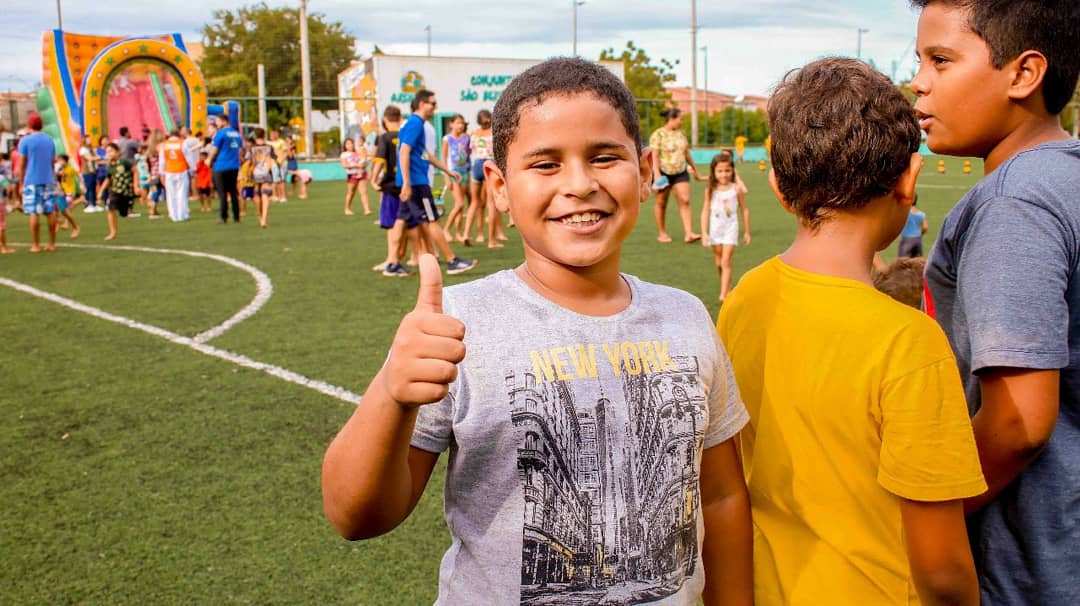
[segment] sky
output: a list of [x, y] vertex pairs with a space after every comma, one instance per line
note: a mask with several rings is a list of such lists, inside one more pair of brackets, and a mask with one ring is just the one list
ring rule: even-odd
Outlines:
[[[870, 30], [862, 35], [862, 58], [872, 60], [887, 74], [906, 77], [914, 71], [912, 44], [918, 17], [905, 0], [835, 0], [828, 2], [805, 0], [701, 0], [697, 2], [698, 40], [698, 87], [734, 94], [767, 94], [785, 72], [820, 57], [830, 55], [856, 56], [859, 29]], [[357, 40], [357, 53], [368, 56], [375, 44], [389, 54], [427, 54], [425, 26], [432, 26], [432, 54], [442, 56], [541, 58], [572, 53], [573, 0], [411, 0], [309, 0], [309, 11], [324, 14], [329, 21], [340, 21]], [[578, 7], [578, 54], [594, 60], [605, 47], [621, 50], [629, 39], [655, 59], [677, 60], [677, 84], [691, 85], [691, 0], [588, 0]], [[179, 32], [189, 41], [201, 40], [200, 30], [217, 9], [236, 9], [246, 3], [227, 0], [185, 0], [164, 10], [144, 0], [61, 0], [64, 29], [76, 33], [107, 35], [153, 34]], [[0, 55], [0, 90], [31, 90], [41, 79], [41, 33], [57, 26], [57, 7], [52, 0], [6, 0], [0, 29], [4, 50]], [[298, 6], [299, 2], [269, 1], [269, 6]]]

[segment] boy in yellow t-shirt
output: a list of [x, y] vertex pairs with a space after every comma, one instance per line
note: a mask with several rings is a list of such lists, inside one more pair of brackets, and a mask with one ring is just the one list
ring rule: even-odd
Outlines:
[[894, 240], [906, 222], [922, 160], [917, 153], [921, 136], [911, 105], [888, 79], [858, 61], [834, 58], [814, 62], [786, 77], [769, 102], [769, 120], [775, 143], [770, 181], [783, 206], [798, 218], [797, 237], [788, 250], [748, 273], [725, 301], [717, 326], [728, 351], [752, 421], [741, 433], [741, 455], [751, 500], [755, 537], [755, 591], [757, 604], [978, 604], [978, 588], [963, 516], [962, 499], [986, 491], [956, 363], [945, 336], [933, 319], [873, 289], [870, 269], [873, 255]]

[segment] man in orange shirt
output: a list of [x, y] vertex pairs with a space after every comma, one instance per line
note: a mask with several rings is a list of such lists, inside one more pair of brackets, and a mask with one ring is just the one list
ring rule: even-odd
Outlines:
[[173, 130], [166, 141], [159, 148], [159, 163], [165, 175], [166, 198], [169, 217], [173, 221], [185, 221], [189, 219], [189, 212], [188, 203], [190, 183], [190, 179], [188, 174], [189, 166], [184, 153], [183, 141], [178, 130]]

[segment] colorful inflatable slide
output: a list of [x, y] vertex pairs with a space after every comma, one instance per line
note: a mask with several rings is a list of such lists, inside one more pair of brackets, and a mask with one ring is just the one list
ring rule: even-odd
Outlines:
[[[180, 34], [128, 37], [124, 38], [75, 34], [54, 30], [43, 34], [42, 89], [38, 90], [37, 105], [46, 126], [45, 131], [57, 142], [57, 147], [77, 159], [81, 135], [118, 137], [120, 127], [126, 126], [137, 138], [143, 127], [166, 130], [188, 125], [193, 131], [204, 130], [207, 116], [227, 111], [220, 106], [208, 106], [206, 88], [201, 72], [189, 55]], [[230, 118], [234, 118], [235, 108], [230, 108]]]

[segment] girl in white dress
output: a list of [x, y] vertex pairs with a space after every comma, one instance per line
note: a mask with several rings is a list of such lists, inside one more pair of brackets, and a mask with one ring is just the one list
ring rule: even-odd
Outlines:
[[745, 201], [745, 187], [740, 187], [735, 171], [734, 158], [730, 151], [723, 151], [712, 158], [710, 166], [709, 181], [701, 216], [701, 230], [705, 237], [701, 240], [704, 246], [712, 249], [715, 263], [720, 273], [721, 287], [719, 300], [722, 304], [730, 290], [732, 278], [732, 256], [739, 239], [739, 212], [743, 218], [743, 243], [748, 246], [751, 242], [750, 229], [750, 213]]

